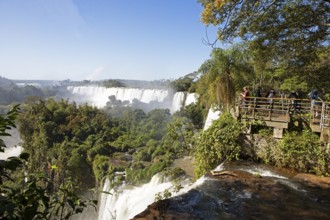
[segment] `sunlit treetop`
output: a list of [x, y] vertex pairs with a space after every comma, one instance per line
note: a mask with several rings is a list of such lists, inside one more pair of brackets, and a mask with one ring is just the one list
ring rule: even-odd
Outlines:
[[[329, 51], [330, 33], [330, 0], [197, 0], [204, 7], [201, 16], [201, 21], [208, 26], [215, 26], [218, 30], [218, 35], [215, 42], [207, 42], [215, 47], [217, 41], [224, 43], [234, 43], [245, 40], [253, 57], [255, 68], [259, 74], [263, 74], [268, 71], [274, 78], [276, 73], [269, 70], [281, 69], [285, 78], [291, 77], [289, 74], [296, 74], [301, 80], [303, 75], [308, 83], [311, 76], [316, 79], [320, 79], [324, 74], [328, 72], [329, 64], [324, 65], [321, 56], [330, 57]], [[312, 85], [318, 85], [317, 80]], [[313, 66], [312, 70], [308, 68]]]
[[247, 1], [241, 0], [199, 0], [203, 7], [201, 19], [204, 24], [218, 27], [218, 39], [227, 42], [237, 38], [245, 40], [257, 42], [259, 45], [264, 46], [277, 48], [277, 53], [290, 51], [293, 57], [301, 55], [299, 51], [310, 52], [317, 47], [327, 45], [329, 40], [330, 20], [330, 5], [329, 1], [319, 0], [262, 0], [264, 1], [252, 0]]
[[204, 8], [202, 12], [202, 22], [209, 25], [219, 26], [219, 37], [223, 40], [228, 40], [238, 36], [246, 39], [250, 39], [259, 36], [277, 38], [285, 40], [294, 37], [303, 36], [306, 40], [311, 37], [311, 40], [319, 40], [324, 41], [329, 33], [330, 21], [330, 5], [329, 1], [321, 0], [291, 0], [287, 1], [281, 0], [263, 0], [261, 1], [255, 0], [198, 0]]

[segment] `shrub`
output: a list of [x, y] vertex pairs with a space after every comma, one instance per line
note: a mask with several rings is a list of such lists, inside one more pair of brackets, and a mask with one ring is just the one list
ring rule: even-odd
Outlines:
[[214, 168], [218, 165], [225, 160], [239, 159], [241, 151], [241, 147], [239, 143], [239, 137], [242, 131], [242, 126], [228, 113], [224, 113], [218, 120], [214, 122], [212, 126], [207, 130], [202, 133], [199, 140], [197, 141], [197, 145], [195, 155], [195, 160], [197, 167], [195, 171], [196, 177], [199, 177], [209, 170]]
[[276, 166], [283, 167], [289, 167], [301, 172], [306, 172], [315, 173], [318, 175], [329, 175], [330, 171], [329, 162], [330, 164], [330, 156], [326, 149], [320, 142], [318, 136], [310, 131], [306, 130], [302, 132], [295, 132], [287, 133], [279, 142], [277, 146], [277, 151], [273, 151], [271, 154], [273, 158], [272, 158]]

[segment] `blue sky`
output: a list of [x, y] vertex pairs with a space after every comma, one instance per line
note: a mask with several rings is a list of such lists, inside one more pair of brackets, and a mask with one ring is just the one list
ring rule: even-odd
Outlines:
[[[205, 27], [200, 21], [201, 5], [195, 0], [0, 0], [0, 76], [12, 79], [38, 79], [61, 80], [69, 79], [73, 80], [126, 79], [150, 80], [163, 79], [175, 79], [197, 70], [204, 61], [209, 58], [212, 48], [202, 43], [202, 39], [205, 38]], [[208, 29], [209, 34], [214, 37], [214, 30]]]

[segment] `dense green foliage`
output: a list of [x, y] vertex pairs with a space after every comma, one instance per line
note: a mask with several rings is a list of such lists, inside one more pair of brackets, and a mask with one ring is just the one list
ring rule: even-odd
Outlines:
[[219, 40], [229, 41], [235, 38], [239, 38], [251, 42], [254, 49], [272, 56], [277, 61], [285, 62], [290, 65], [299, 68], [315, 57], [317, 48], [327, 44], [329, 32], [329, 14], [330, 2], [322, 0], [310, 0], [306, 1], [296, 0], [274, 1], [270, 0], [260, 1], [256, 0], [250, 1], [218, 0], [199, 0], [204, 8], [202, 15], [202, 21], [207, 25], [211, 24], [218, 27]]
[[[218, 40], [222, 42], [229, 42], [233, 40], [244, 43], [249, 59], [247, 61], [249, 69], [253, 71], [254, 78], [247, 78], [252, 75], [242, 72], [246, 78], [237, 78], [242, 83], [228, 94], [223, 91], [223, 102], [230, 102], [234, 92], [238, 93], [244, 85], [254, 89], [259, 85], [266, 92], [271, 88], [287, 93], [294, 90], [301, 90], [305, 95], [314, 88], [318, 89], [323, 95], [323, 99], [330, 99], [330, 92], [329, 61], [330, 54], [328, 39], [330, 29], [329, 22], [329, 14], [330, 2], [321, 0], [295, 1], [275, 1], [269, 0], [263, 1], [199, 0], [203, 7], [202, 20], [206, 25], [212, 25], [218, 28]], [[211, 69], [217, 66], [213, 60], [217, 60], [225, 66], [227, 62], [221, 57], [215, 58], [213, 54], [211, 58], [202, 65], [200, 71], [207, 74], [200, 78], [207, 82], [201, 83], [200, 87], [205, 90], [209, 90], [209, 97], [204, 98], [213, 102], [219, 102], [219, 92], [214, 92], [226, 82], [230, 88], [228, 82], [235, 80], [233, 76], [220, 80], [220, 73], [216, 78], [212, 76]], [[234, 60], [234, 64], [241, 63]], [[247, 84], [245, 79], [249, 79]]]
[[[42, 172], [54, 182], [54, 187], [60, 186], [68, 176], [79, 183], [80, 189], [85, 189], [98, 184], [105, 177], [115, 180], [123, 178], [116, 176], [117, 171], [126, 171], [126, 181], [133, 183], [148, 181], [153, 175], [169, 166], [173, 159], [189, 148], [186, 140], [193, 135], [193, 125], [188, 121], [173, 121], [168, 109], [156, 109], [146, 113], [139, 109], [134, 110], [129, 107], [118, 106], [110, 107], [100, 110], [86, 105], [78, 106], [65, 100], [57, 101], [51, 99], [46, 101], [34, 100], [27, 104], [19, 118], [20, 131], [23, 142], [24, 151], [32, 155], [29, 161], [29, 171]], [[49, 168], [53, 166], [57, 167], [56, 171]]]
[[253, 146], [243, 145], [242, 138], [242, 127], [237, 121], [233, 119], [229, 113], [225, 113], [216, 121], [215, 121], [209, 129], [201, 133], [200, 137], [197, 138], [194, 152], [196, 165], [196, 178], [213, 169], [222, 162], [226, 160], [241, 159], [247, 159], [267, 163], [279, 167], [291, 168], [299, 172], [311, 173], [328, 176], [330, 175], [330, 163], [329, 144], [320, 141], [319, 136], [309, 130], [295, 131], [290, 131], [286, 132], [283, 138], [279, 140], [272, 138], [272, 129], [262, 129], [258, 131], [259, 135], [267, 142], [267, 146], [263, 145], [257, 147]]
[[[25, 108], [19, 118], [19, 129], [23, 143], [24, 152], [31, 154], [29, 166], [29, 170], [33, 172], [43, 172], [54, 181], [55, 187], [62, 184], [66, 176], [76, 172], [75, 179], [81, 183], [83, 182], [89, 186], [93, 185], [94, 180], [91, 167], [87, 160], [87, 150], [93, 146], [98, 144], [95, 134], [103, 136], [102, 143], [107, 140], [106, 135], [102, 132], [108, 123], [107, 118], [93, 107], [83, 106], [79, 108], [74, 104], [70, 104], [66, 101], [55, 102], [54, 100], [43, 101], [41, 100], [36, 100]], [[52, 170], [49, 168], [53, 165], [59, 168], [56, 171], [56, 175], [52, 175]], [[78, 170], [84, 170], [84, 174]]]
[[225, 113], [220, 116], [220, 118], [214, 122], [210, 128], [203, 132], [199, 138], [195, 147], [195, 161], [197, 167], [195, 171], [196, 177], [199, 177], [214, 168], [221, 163], [226, 160], [240, 159], [241, 153], [241, 146], [239, 141], [239, 137], [242, 132], [242, 127], [229, 113]]
[[[329, 176], [330, 172], [330, 156], [328, 148], [325, 143], [320, 142], [318, 136], [310, 131], [305, 130], [299, 132], [295, 131], [291, 132], [287, 132], [281, 140], [277, 141], [269, 141], [269, 147], [262, 148], [256, 152], [260, 159], [267, 163], [272, 164], [279, 167], [283, 167], [292, 168], [297, 171], [309, 173], [315, 173], [319, 175], [324, 175]], [[266, 135], [266, 137], [270, 135]]]
[[[52, 219], [56, 217], [56, 219], [68, 219], [74, 214], [82, 212], [83, 210], [89, 203], [95, 205], [95, 201], [83, 200], [76, 195], [76, 183], [69, 178], [65, 178], [65, 180], [56, 190], [53, 186], [53, 181], [45, 176], [41, 173], [37, 173], [29, 172], [26, 166], [29, 155], [23, 152], [19, 157], [11, 157], [6, 160], [0, 160], [0, 219]], [[0, 115], [0, 152], [4, 152], [6, 147], [1, 137], [8, 136], [7, 130], [15, 126], [15, 120], [18, 115], [19, 110], [19, 106], [15, 106], [4, 115]], [[52, 167], [53, 171], [57, 167]]]

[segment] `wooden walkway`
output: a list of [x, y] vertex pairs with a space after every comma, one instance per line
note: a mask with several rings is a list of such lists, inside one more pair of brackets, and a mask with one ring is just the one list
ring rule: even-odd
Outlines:
[[237, 119], [244, 123], [248, 123], [258, 121], [264, 123], [268, 126], [274, 128], [274, 136], [281, 138], [283, 134], [283, 129], [288, 129], [290, 122], [299, 122], [307, 124], [313, 132], [317, 132], [321, 134], [321, 140], [328, 140], [330, 133], [330, 103], [328, 102], [305, 99], [274, 98], [273, 98], [250, 97], [241, 101], [237, 105], [236, 113]]

